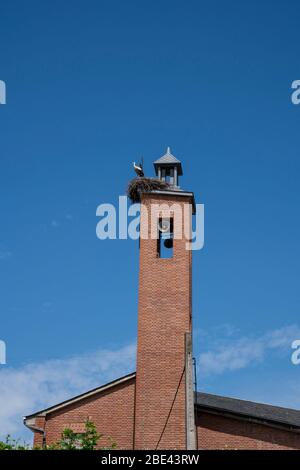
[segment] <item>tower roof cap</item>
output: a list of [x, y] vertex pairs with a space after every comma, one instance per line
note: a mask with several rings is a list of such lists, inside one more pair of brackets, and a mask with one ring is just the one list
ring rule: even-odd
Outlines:
[[157, 174], [158, 167], [172, 167], [176, 166], [178, 170], [178, 175], [182, 176], [182, 168], [180, 160], [177, 159], [171, 152], [170, 147], [167, 147], [167, 151], [164, 155], [154, 162], [154, 167]]

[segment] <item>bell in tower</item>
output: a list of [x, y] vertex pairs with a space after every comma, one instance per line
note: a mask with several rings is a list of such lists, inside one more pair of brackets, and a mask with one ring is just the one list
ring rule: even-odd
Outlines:
[[172, 187], [178, 189], [179, 187], [179, 176], [183, 175], [182, 170], [181, 162], [171, 154], [170, 147], [168, 147], [166, 154], [159, 159], [154, 162], [154, 166], [156, 174], [159, 179], [168, 183]]

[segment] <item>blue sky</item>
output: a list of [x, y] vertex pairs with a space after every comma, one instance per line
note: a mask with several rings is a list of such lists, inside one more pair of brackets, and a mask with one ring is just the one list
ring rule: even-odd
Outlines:
[[[1, 366], [0, 406], [3, 410], [1, 430], [22, 434], [21, 415], [134, 369], [134, 347], [137, 321], [138, 243], [129, 240], [101, 241], [96, 238], [96, 207], [103, 202], [116, 203], [133, 174], [130, 162], [144, 156], [146, 174], [153, 175], [152, 162], [163, 154], [168, 144], [183, 166], [182, 187], [195, 192], [197, 202], [205, 203], [205, 249], [194, 253], [193, 278], [194, 352], [199, 362], [198, 387], [206, 391], [300, 408], [300, 369], [290, 363], [290, 342], [300, 336], [299, 305], [300, 230], [299, 141], [300, 107], [291, 103], [291, 82], [299, 78], [299, 1], [200, 1], [126, 2], [118, 1], [12, 1], [0, 4], [0, 78], [7, 84], [7, 105], [0, 105], [0, 285], [1, 339], [7, 343], [7, 366]], [[68, 385], [62, 375], [67, 366]], [[219, 367], [210, 367], [212, 357]]]

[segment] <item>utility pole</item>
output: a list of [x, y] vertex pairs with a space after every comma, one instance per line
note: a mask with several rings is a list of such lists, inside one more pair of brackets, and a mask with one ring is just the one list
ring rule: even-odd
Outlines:
[[192, 352], [192, 336], [191, 332], [186, 332], [185, 335], [185, 400], [186, 404], [185, 408], [186, 414], [186, 450], [197, 450], [196, 441], [195, 416], [194, 407], [194, 400], [193, 377]]

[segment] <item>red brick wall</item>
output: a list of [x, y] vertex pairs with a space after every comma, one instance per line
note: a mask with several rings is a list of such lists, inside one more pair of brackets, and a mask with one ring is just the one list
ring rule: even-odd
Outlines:
[[[42, 447], [43, 445], [43, 433], [39, 432], [35, 432], [34, 435], [34, 446], [37, 447]], [[35, 419], [35, 426], [39, 428], [40, 429], [44, 429], [45, 425], [45, 418], [43, 417], [39, 417]]]
[[[148, 226], [149, 239], [140, 239], [140, 248], [139, 297], [138, 318], [137, 373], [136, 380], [135, 449], [155, 449], [158, 443], [166, 422], [167, 424], [158, 448], [163, 449], [185, 449], [185, 382], [182, 376], [184, 367], [184, 333], [191, 330], [191, 251], [186, 250], [186, 239], [174, 240], [174, 254], [172, 259], [161, 259], [157, 257], [157, 240], [150, 239], [151, 222]], [[142, 202], [150, 212], [150, 204], [166, 203], [171, 205], [177, 202], [182, 207], [190, 201], [187, 197], [167, 196], [149, 194], [142, 197]], [[141, 235], [146, 226], [146, 217], [142, 210], [141, 217]], [[179, 384], [176, 400], [167, 423], [167, 419]], [[180, 219], [174, 216], [174, 229]], [[153, 216], [156, 224], [159, 217], [157, 213]], [[166, 218], [170, 214], [164, 213]]]
[[[108, 444], [107, 436], [112, 437], [119, 449], [132, 449], [133, 445], [133, 432], [134, 398], [135, 380], [134, 378], [129, 381], [119, 385], [116, 385], [89, 398], [85, 398], [78, 402], [63, 408], [59, 411], [54, 412], [47, 415], [45, 426], [46, 434], [46, 443], [50, 444], [58, 441], [64, 428], [82, 423], [88, 418], [93, 421], [96, 425], [98, 432], [105, 435], [100, 442], [100, 446], [104, 446]], [[35, 433], [34, 445], [41, 445], [41, 434]]]
[[[148, 240], [141, 239], [140, 248], [138, 335], [136, 388], [134, 378], [127, 382], [118, 385], [47, 415], [45, 423], [46, 443], [50, 444], [59, 440], [63, 429], [67, 427], [80, 426], [88, 418], [96, 424], [98, 432], [105, 436], [99, 446], [107, 445], [107, 437], [111, 435], [121, 449], [148, 449], [185, 449], [185, 386], [183, 373], [184, 367], [184, 333], [191, 330], [191, 278], [192, 252], [185, 249], [186, 239], [174, 240], [174, 256], [170, 259], [161, 259], [157, 257], [157, 241], [149, 238]], [[197, 418], [198, 443], [199, 449], [279, 449], [300, 448], [300, 435], [258, 424], [199, 411]], [[182, 206], [189, 201], [186, 197], [171, 196], [165, 197], [158, 195], [149, 194], [142, 197], [142, 203], [149, 208], [151, 203], [178, 203]], [[42, 434], [35, 433], [35, 445], [42, 445]], [[35, 424], [43, 428], [43, 418], [37, 418]], [[145, 226], [145, 219], [142, 213], [141, 220], [141, 231]], [[156, 221], [160, 215], [155, 214]]]
[[269, 450], [300, 449], [300, 434], [295, 433], [263, 425], [202, 412], [198, 414], [197, 420], [198, 442], [198, 449], [225, 449], [232, 450], [236, 449], [261, 450]]
[[[133, 449], [134, 397], [135, 380], [134, 378], [122, 384], [117, 385], [92, 397], [83, 399], [75, 404], [70, 405], [48, 415], [46, 420], [42, 417], [36, 419], [35, 425], [42, 429], [45, 421], [46, 443], [50, 444], [59, 440], [63, 429], [68, 426], [75, 427], [82, 424], [88, 418], [95, 422], [98, 432], [104, 434], [104, 438], [100, 441], [100, 446], [105, 446], [108, 442], [106, 437], [110, 436], [116, 441], [118, 449]], [[245, 421], [204, 412], [198, 412], [197, 419], [198, 449], [215, 449], [223, 450], [245, 449], [252, 450], [300, 449], [300, 434]], [[184, 448], [182, 441], [182, 433], [177, 434], [176, 427], [179, 418], [181, 421], [184, 417], [178, 406], [176, 410], [180, 412], [179, 416], [171, 415], [172, 420], [160, 447], [165, 449]], [[43, 437], [41, 433], [35, 433], [34, 446], [41, 446]], [[171, 428], [174, 435], [168, 434]]]

